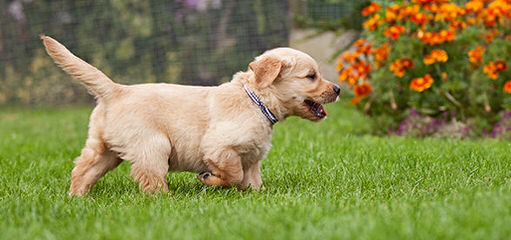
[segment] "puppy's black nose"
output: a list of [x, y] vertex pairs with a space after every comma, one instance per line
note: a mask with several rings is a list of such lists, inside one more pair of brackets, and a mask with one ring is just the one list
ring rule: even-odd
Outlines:
[[334, 86], [333, 89], [336, 94], [339, 95], [341, 90], [340, 87], [336, 86]]

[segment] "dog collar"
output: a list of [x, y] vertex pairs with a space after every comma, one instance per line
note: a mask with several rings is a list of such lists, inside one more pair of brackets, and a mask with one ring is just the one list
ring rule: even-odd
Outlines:
[[278, 120], [275, 116], [264, 104], [257, 96], [257, 95], [246, 87], [246, 85], [243, 85], [245, 91], [252, 101], [259, 107], [261, 111], [268, 119], [271, 123], [272, 125], [279, 121]]

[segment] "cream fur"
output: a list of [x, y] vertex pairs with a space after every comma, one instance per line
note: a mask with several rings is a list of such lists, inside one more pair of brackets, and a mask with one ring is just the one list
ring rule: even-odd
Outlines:
[[[254, 60], [248, 71], [235, 74], [230, 82], [214, 87], [185, 86], [172, 84], [141, 84], [128, 86], [115, 83], [97, 69], [75, 56], [62, 45], [50, 37], [42, 36], [47, 52], [61, 68], [83, 84], [97, 98], [97, 104], [90, 117], [89, 136], [80, 156], [75, 161], [75, 167], [72, 172], [70, 195], [84, 195], [90, 191], [98, 179], [124, 161], [132, 163], [131, 174], [145, 192], [167, 192], [166, 174], [170, 171], [206, 172], [197, 176], [203, 184], [225, 187], [235, 186], [242, 190], [250, 186], [255, 189], [261, 189], [260, 162], [269, 150], [273, 127], [243, 90], [243, 83], [254, 91], [277, 117], [281, 121], [290, 116], [294, 115], [314, 121], [320, 121], [304, 103], [305, 98], [320, 103], [328, 103], [336, 100], [338, 95], [333, 89], [335, 85], [321, 78], [317, 65], [311, 57], [301, 52], [288, 48], [280, 48], [268, 51]], [[311, 71], [317, 74], [317, 80], [311, 80], [306, 77]]]

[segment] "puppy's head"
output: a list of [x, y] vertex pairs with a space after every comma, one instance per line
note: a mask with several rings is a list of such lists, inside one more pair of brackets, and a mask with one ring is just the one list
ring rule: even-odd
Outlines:
[[313, 121], [319, 121], [325, 118], [327, 114], [322, 104], [333, 102], [337, 100], [341, 89], [336, 85], [322, 78], [316, 62], [308, 55], [300, 51], [289, 48], [277, 48], [266, 52], [250, 63], [249, 67], [254, 74], [254, 78], [255, 84], [260, 90], [269, 91], [273, 98], [278, 99], [279, 107], [285, 116], [292, 115], [298, 116]]

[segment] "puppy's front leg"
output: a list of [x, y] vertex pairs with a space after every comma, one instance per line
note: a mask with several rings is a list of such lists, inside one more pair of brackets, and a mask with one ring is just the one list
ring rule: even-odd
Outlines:
[[217, 151], [204, 157], [211, 171], [207, 171], [202, 173], [198, 175], [198, 179], [204, 184], [208, 186], [214, 186], [225, 187], [238, 186], [241, 184], [244, 175], [240, 157], [234, 150], [230, 149], [222, 149]]

